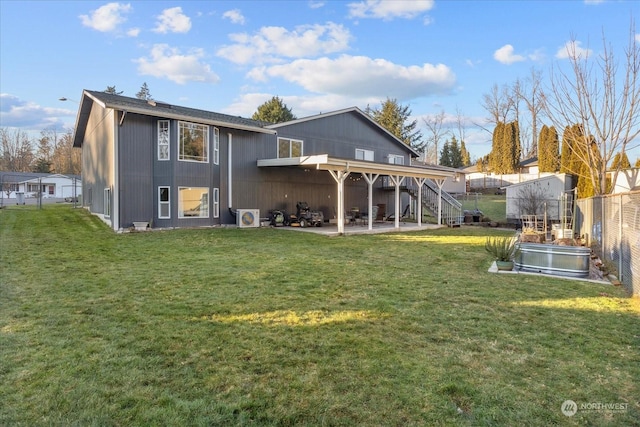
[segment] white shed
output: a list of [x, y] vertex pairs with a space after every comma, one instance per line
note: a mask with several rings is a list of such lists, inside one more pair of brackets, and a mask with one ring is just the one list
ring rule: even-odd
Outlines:
[[552, 175], [537, 179], [511, 185], [506, 188], [506, 213], [507, 221], [513, 223], [518, 223], [523, 215], [535, 215], [542, 216], [546, 215], [548, 222], [559, 221], [563, 207], [564, 197], [574, 189], [574, 179], [573, 175], [563, 173]]

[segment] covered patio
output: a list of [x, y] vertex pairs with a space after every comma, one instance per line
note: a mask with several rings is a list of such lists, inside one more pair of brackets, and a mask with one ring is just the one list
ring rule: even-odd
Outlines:
[[[336, 183], [338, 199], [336, 232], [338, 235], [347, 234], [348, 230], [345, 226], [345, 215], [344, 182], [351, 174], [361, 174], [368, 185], [367, 230], [373, 233], [375, 220], [372, 216], [373, 185], [380, 176], [387, 176], [395, 188], [395, 210], [393, 227], [396, 231], [400, 229], [400, 197], [401, 187], [406, 180], [413, 179], [420, 189], [428, 178], [432, 180], [438, 185], [440, 195], [446, 178], [455, 178], [459, 175], [455, 169], [446, 167], [432, 166], [410, 166], [388, 163], [378, 163], [367, 161], [331, 157], [327, 154], [285, 158], [265, 159], [257, 161], [257, 167], [292, 167], [311, 168], [328, 171]], [[442, 224], [441, 196], [437, 214], [438, 225]], [[422, 215], [417, 215], [417, 222], [415, 226], [422, 227]], [[418, 191], [418, 206], [422, 206], [422, 192]]]
[[372, 234], [379, 234], [397, 232], [413, 232], [441, 228], [447, 226], [435, 224], [424, 224], [419, 225], [413, 222], [405, 222], [401, 221], [399, 227], [395, 226], [394, 222], [390, 221], [377, 222], [370, 227], [358, 224], [354, 225], [345, 225], [342, 232], [338, 232], [338, 224], [326, 224], [321, 227], [292, 227], [288, 226], [284, 227], [277, 227], [278, 229], [283, 230], [295, 231], [319, 234], [331, 237], [338, 236]]

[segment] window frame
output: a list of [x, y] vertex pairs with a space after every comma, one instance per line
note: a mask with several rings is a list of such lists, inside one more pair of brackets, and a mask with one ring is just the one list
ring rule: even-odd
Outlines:
[[[183, 219], [193, 219], [191, 218], [205, 219], [210, 217], [210, 213], [209, 204], [210, 204], [209, 197], [210, 192], [208, 187], [200, 187], [182, 186], [178, 186], [178, 218]], [[205, 215], [185, 215], [183, 190], [187, 190], [191, 191], [196, 190], [207, 190], [200, 193], [200, 206], [202, 205], [202, 199], [205, 194], [206, 196], [206, 210]], [[204, 208], [200, 207], [200, 212], [201, 214]], [[187, 211], [195, 209], [194, 208], [187, 210]]]
[[219, 165], [220, 153], [220, 133], [218, 128], [214, 126], [213, 143], [213, 162], [215, 165]]
[[[365, 161], [369, 161], [373, 162], [375, 158], [375, 151], [373, 150], [369, 150], [360, 148], [356, 148], [355, 151], [355, 159], [358, 160]], [[358, 157], [358, 154], [362, 154], [361, 158]], [[371, 159], [367, 158], [369, 153]]]
[[[171, 195], [170, 186], [158, 186], [158, 219], [171, 219]], [[162, 190], [167, 189], [167, 200], [165, 201], [162, 200]], [[164, 216], [162, 214], [162, 207], [166, 205], [168, 214]]]
[[215, 218], [219, 218], [220, 214], [219, 188], [215, 187], [213, 189], [213, 217]]
[[[395, 154], [389, 154], [388, 158], [388, 162], [391, 164], [404, 165], [404, 156]], [[396, 161], [394, 161], [394, 159], [397, 160], [399, 159], [402, 161], [399, 163]]]
[[104, 189], [104, 199], [103, 214], [105, 218], [111, 218], [111, 188], [109, 187]]
[[[304, 154], [304, 142], [305, 141], [291, 138], [278, 137], [277, 142], [277, 158], [285, 158], [302, 157]], [[288, 156], [281, 156], [281, 143], [285, 143], [285, 140], [288, 145]], [[294, 151], [294, 143], [299, 143], [299, 155], [295, 156], [292, 155]]]
[[[196, 163], [209, 163], [209, 126], [197, 123], [184, 121], [178, 121], [178, 136], [177, 140], [178, 152], [178, 160], [180, 161]], [[201, 128], [203, 140], [202, 144], [203, 152], [202, 160], [195, 159], [194, 156], [189, 156], [192, 158], [187, 158], [183, 152], [184, 150], [183, 143], [183, 133], [185, 129], [192, 130], [195, 128]]]
[[[157, 161], [170, 161], [170, 120], [158, 120], [157, 125]], [[166, 147], [166, 158], [161, 157], [162, 151], [161, 147]], [[163, 127], [166, 125], [166, 128]]]

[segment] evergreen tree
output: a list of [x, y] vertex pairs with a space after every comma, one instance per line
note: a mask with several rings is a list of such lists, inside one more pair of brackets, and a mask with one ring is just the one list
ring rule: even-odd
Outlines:
[[280, 123], [296, 119], [297, 118], [278, 96], [273, 96], [271, 100], [267, 101], [258, 107], [257, 111], [253, 114], [252, 119], [270, 123]]
[[550, 127], [543, 125], [538, 141], [539, 145], [538, 152], [538, 156], [539, 172], [554, 172], [558, 171], [560, 167], [559, 148], [559, 141], [557, 132], [554, 126]]
[[504, 149], [503, 153], [504, 163], [503, 165], [505, 173], [516, 173], [520, 160], [521, 151], [519, 127], [518, 121], [516, 120], [507, 124], [503, 144]]
[[462, 163], [461, 167], [466, 167], [471, 165], [471, 161], [470, 154], [467, 150], [464, 141], [461, 141], [461, 147], [460, 152], [461, 150]]
[[[107, 87], [104, 92], [110, 94], [119, 95], [123, 93], [123, 91], [119, 91], [119, 93], [116, 89], [116, 86], [107, 86]], [[145, 84], [146, 86], [146, 83]]]
[[140, 89], [140, 91], [136, 93], [136, 98], [144, 100], [151, 100], [153, 99], [150, 93], [150, 91], [148, 87], [146, 82], [144, 82]]
[[451, 154], [449, 141], [445, 141], [442, 148], [439, 163], [439, 165], [444, 166], [450, 167], [451, 165]]
[[631, 168], [631, 165], [626, 153], [616, 153], [612, 161], [611, 168], [613, 170], [620, 169], [622, 170]]
[[503, 147], [505, 128], [504, 122], [498, 122], [494, 130], [492, 138], [492, 149], [489, 155], [488, 164], [490, 170], [496, 174], [500, 174], [504, 173], [503, 162], [502, 156], [500, 154], [504, 148]]
[[417, 128], [417, 119], [411, 122], [407, 122], [411, 114], [408, 106], [402, 106], [394, 99], [388, 99], [381, 104], [381, 108], [378, 110], [367, 107], [365, 112], [377, 123], [406, 144], [414, 148], [419, 149], [422, 145], [421, 141], [422, 137], [421, 133]]
[[40, 157], [36, 159], [34, 167], [33, 172], [38, 173], [50, 173], [51, 171], [51, 161], [48, 160], [42, 157]]

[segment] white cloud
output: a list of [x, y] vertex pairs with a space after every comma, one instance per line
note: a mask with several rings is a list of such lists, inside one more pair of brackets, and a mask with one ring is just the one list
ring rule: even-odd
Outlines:
[[77, 111], [60, 108], [43, 107], [33, 102], [25, 101], [13, 95], [5, 93], [0, 93], [0, 127], [17, 128], [21, 128], [22, 130], [35, 132], [51, 128], [59, 130], [72, 125]]
[[367, 104], [373, 105], [379, 103], [380, 99], [371, 97], [371, 98], [354, 99], [353, 97], [343, 96], [333, 94], [323, 95], [285, 96], [279, 94], [261, 93], [247, 93], [243, 95], [222, 111], [223, 113], [245, 117], [250, 117], [256, 110], [256, 106], [260, 105], [269, 100], [274, 96], [279, 96], [287, 106], [299, 118], [342, 109], [355, 106], [365, 108]]
[[226, 19], [229, 19], [232, 23], [237, 24], [244, 25], [245, 23], [245, 19], [240, 10], [238, 9], [232, 9], [234, 10], [229, 10], [223, 13], [222, 17]]
[[314, 0], [309, 0], [308, 4], [311, 9], [317, 9], [321, 8], [325, 6], [325, 2], [324, 1]]
[[79, 15], [83, 25], [101, 32], [111, 32], [116, 30], [120, 24], [126, 21], [126, 17], [124, 15], [130, 12], [132, 8], [130, 4], [114, 3], [108, 3], [93, 11], [92, 11], [90, 15]]
[[363, 56], [343, 55], [336, 59], [322, 58], [314, 60], [300, 59], [287, 64], [255, 69], [248, 76], [258, 79], [279, 78], [299, 85], [307, 90], [315, 93], [336, 94], [358, 98], [373, 97], [379, 100], [388, 97], [403, 100], [438, 94], [448, 93], [455, 85], [456, 78], [450, 68], [442, 64], [424, 64], [420, 66], [406, 66], [398, 65], [383, 59], [373, 59]]
[[127, 29], [126, 35], [130, 37], [137, 37], [139, 34], [141, 30], [138, 28], [132, 28], [128, 30]]
[[396, 18], [412, 19], [419, 15], [432, 9], [434, 5], [434, 0], [367, 0], [348, 4], [350, 18], [370, 18], [388, 20]]
[[222, 47], [217, 51], [217, 55], [237, 64], [260, 63], [270, 63], [279, 62], [284, 58], [299, 58], [339, 52], [347, 49], [351, 36], [350, 32], [341, 25], [330, 22], [324, 25], [309, 25], [296, 27], [292, 32], [282, 27], [263, 27], [254, 36], [243, 33], [232, 34], [230, 37], [234, 44]]
[[193, 49], [188, 54], [183, 54], [176, 48], [172, 48], [165, 44], [155, 44], [151, 50], [149, 58], [144, 57], [134, 61], [138, 63], [138, 70], [141, 75], [149, 75], [160, 78], [165, 78], [180, 84], [184, 84], [188, 82], [198, 82], [215, 83], [219, 81], [219, 77], [211, 70], [209, 65], [201, 61], [204, 56], [204, 51], [201, 49]]
[[165, 9], [162, 14], [157, 16], [157, 23], [156, 28], [152, 31], [160, 33], [166, 33], [170, 32], [175, 33], [187, 33], [191, 28], [191, 22], [190, 18], [182, 13], [181, 7], [173, 7], [175, 8]]
[[563, 47], [559, 48], [555, 56], [555, 57], [559, 59], [578, 58], [587, 58], [594, 52], [590, 49], [581, 47], [581, 41], [567, 41]]
[[516, 62], [520, 62], [525, 60], [524, 56], [518, 54], [514, 54], [514, 46], [508, 44], [495, 51], [493, 57], [499, 62], [505, 64], [511, 64]]

